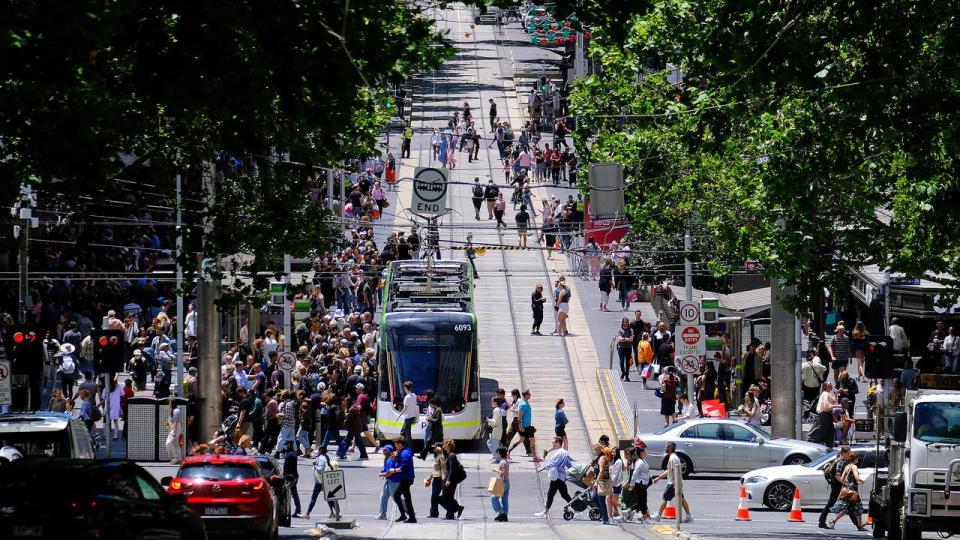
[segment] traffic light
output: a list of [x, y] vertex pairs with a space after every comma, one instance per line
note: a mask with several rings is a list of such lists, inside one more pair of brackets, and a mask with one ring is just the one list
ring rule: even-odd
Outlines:
[[120, 330], [94, 330], [90, 332], [93, 343], [93, 354], [94, 368], [96, 373], [113, 373], [122, 371], [125, 358], [125, 347], [124, 332]]
[[28, 325], [16, 325], [9, 331], [6, 341], [6, 350], [12, 361], [12, 369], [14, 373], [25, 374], [41, 371], [44, 363], [43, 344], [36, 328]]
[[392, 97], [387, 97], [385, 104], [385, 107], [388, 113], [393, 114], [395, 110], [395, 105], [394, 98]]
[[864, 375], [868, 378], [875, 379], [873, 378], [888, 379], [894, 377], [893, 345], [891, 336], [869, 336], [866, 343], [864, 353]]

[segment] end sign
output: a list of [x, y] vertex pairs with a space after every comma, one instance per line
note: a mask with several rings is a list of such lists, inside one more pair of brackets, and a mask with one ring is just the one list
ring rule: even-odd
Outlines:
[[446, 201], [448, 190], [448, 171], [442, 168], [416, 167], [414, 176], [411, 203], [411, 213], [423, 216], [434, 216], [442, 214], [447, 210]]

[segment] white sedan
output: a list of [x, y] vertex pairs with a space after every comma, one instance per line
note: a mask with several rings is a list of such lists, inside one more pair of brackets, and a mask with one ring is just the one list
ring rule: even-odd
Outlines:
[[[824, 477], [824, 469], [832, 464], [837, 456], [837, 450], [832, 452], [810, 463], [802, 465], [786, 465], [762, 468], [751, 471], [743, 475], [740, 480], [746, 489], [748, 503], [755, 506], [762, 505], [775, 510], [787, 511], [791, 509], [795, 488], [800, 488], [801, 507], [810, 508], [825, 505], [829, 498], [830, 486]], [[857, 446], [852, 448], [859, 454], [860, 475], [865, 480], [864, 488], [868, 489], [873, 486], [870, 481], [875, 471], [877, 454], [875, 446]], [[887, 464], [886, 452], [882, 450], [880, 462], [881, 471], [886, 470]]]

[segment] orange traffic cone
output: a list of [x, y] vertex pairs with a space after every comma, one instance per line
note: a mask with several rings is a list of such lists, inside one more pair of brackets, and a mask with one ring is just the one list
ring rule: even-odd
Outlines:
[[736, 517], [736, 521], [750, 521], [751, 519], [749, 511], [746, 500], [747, 497], [745, 487], [741, 486], [739, 501]]
[[803, 522], [803, 519], [800, 501], [800, 494], [798, 486], [795, 490], [793, 499], [792, 503], [792, 507], [788, 517], [788, 522]]
[[871, 515], [868, 513], [866, 517], [866, 525], [874, 526], [873, 525], [874, 521]]
[[675, 506], [673, 500], [669, 500], [661, 516], [660, 515], [661, 519], [676, 519], [677, 517], [676, 507]]

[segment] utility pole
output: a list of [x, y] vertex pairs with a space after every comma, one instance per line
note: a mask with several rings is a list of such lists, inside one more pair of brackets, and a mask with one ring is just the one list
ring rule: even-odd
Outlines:
[[290, 288], [291, 278], [291, 256], [288, 254], [284, 254], [283, 265], [284, 278], [283, 276], [284, 287], [283, 322], [284, 351], [293, 351], [293, 345], [291, 339], [292, 328], [291, 327], [291, 304], [290, 300], [287, 296]]
[[[197, 333], [199, 341], [200, 376], [199, 387], [201, 397], [200, 422], [201, 440], [210, 440], [221, 424], [220, 353], [220, 319], [217, 304], [219, 297], [219, 288], [208, 273], [201, 262], [198, 283], [198, 302]], [[209, 170], [203, 172], [204, 205], [209, 213], [215, 202], [215, 181], [220, 175], [215, 164], [210, 163]], [[211, 218], [207, 217], [204, 221], [204, 244], [212, 231], [213, 223]], [[220, 265], [217, 259], [213, 264]]]
[[183, 282], [183, 268], [181, 259], [183, 252], [182, 207], [182, 177], [179, 168], [176, 177], [176, 229], [177, 233], [176, 244], [176, 280], [177, 292], [176, 315], [177, 322], [176, 331], [176, 342], [177, 380], [175, 395], [183, 397], [182, 393], [184, 377], [184, 305]]
[[32, 211], [37, 205], [37, 196], [29, 184], [21, 184], [20, 197], [11, 210], [12, 217], [19, 218], [20, 223], [14, 226], [14, 235], [19, 241], [19, 313], [20, 323], [26, 323], [31, 301], [29, 290], [29, 232], [31, 228], [37, 228], [39, 224], [39, 219], [32, 216]]
[[[685, 259], [684, 263], [685, 281], [685, 298], [688, 302], [693, 300], [692, 269], [692, 262], [690, 258], [690, 254], [692, 246], [692, 242], [689, 223], [684, 234], [684, 247]], [[687, 375], [687, 396], [696, 396], [695, 387], [695, 379], [694, 375]]]
[[334, 193], [334, 180], [335, 178], [334, 171], [331, 167], [331, 169], [326, 169], [326, 175], [327, 181], [326, 186], [327, 208], [329, 210], [332, 212], [334, 207], [333, 203]]
[[796, 316], [794, 312], [784, 309], [779, 302], [782, 297], [794, 294], [795, 287], [782, 287], [780, 280], [774, 276], [771, 280], [771, 341], [773, 346], [771, 353], [771, 382], [772, 410], [771, 419], [772, 435], [776, 437], [793, 438], [797, 436], [798, 425], [796, 394], [798, 386], [797, 371], [798, 363], [796, 337]]

